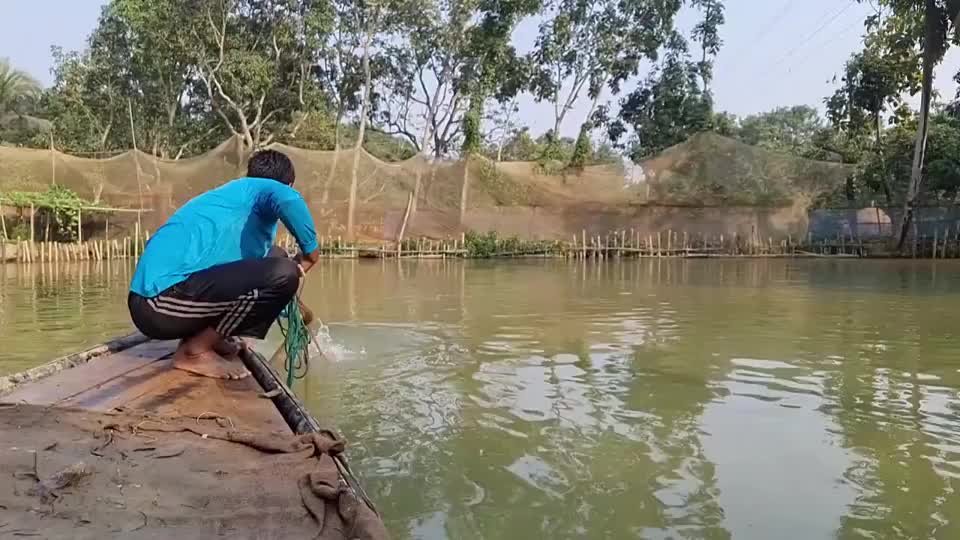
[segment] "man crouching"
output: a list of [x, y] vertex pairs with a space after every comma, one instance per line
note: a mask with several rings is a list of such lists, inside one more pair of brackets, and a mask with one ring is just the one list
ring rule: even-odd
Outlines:
[[[249, 337], [263, 339], [272, 323], [296, 294], [301, 276], [317, 262], [319, 253], [314, 224], [305, 201], [293, 187], [295, 176], [294, 166], [287, 155], [267, 149], [256, 154], [249, 160], [247, 176], [197, 196], [178, 209], [147, 243], [134, 273], [128, 298], [128, 305], [133, 322], [142, 333], [154, 339], [181, 339], [173, 358], [173, 367], [208, 377], [238, 379], [250, 375], [240, 362], [229, 361], [224, 357], [235, 355], [240, 345], [232, 337]], [[279, 219], [294, 237], [304, 255], [300, 264], [273, 247]]]

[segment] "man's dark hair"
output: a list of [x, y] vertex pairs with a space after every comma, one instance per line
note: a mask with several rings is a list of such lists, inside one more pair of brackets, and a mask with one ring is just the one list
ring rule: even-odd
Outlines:
[[252, 177], [273, 179], [278, 181], [287, 185], [293, 185], [295, 178], [295, 172], [294, 167], [289, 157], [282, 153], [274, 150], [262, 150], [253, 155], [248, 161], [247, 176]]

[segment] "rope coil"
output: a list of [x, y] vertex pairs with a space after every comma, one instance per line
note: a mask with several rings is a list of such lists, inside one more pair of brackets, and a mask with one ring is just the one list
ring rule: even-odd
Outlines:
[[300, 307], [299, 292], [288, 304], [281, 313], [278, 322], [281, 332], [284, 338], [284, 349], [286, 356], [285, 365], [287, 373], [286, 385], [292, 389], [294, 381], [306, 377], [309, 371], [309, 348], [315, 337], [304, 319]]

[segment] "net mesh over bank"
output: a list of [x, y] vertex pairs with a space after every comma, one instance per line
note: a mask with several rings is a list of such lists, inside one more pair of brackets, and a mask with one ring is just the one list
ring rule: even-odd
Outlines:
[[[494, 163], [481, 157], [470, 161], [468, 172], [463, 161], [431, 163], [419, 157], [396, 163], [386, 163], [362, 150], [315, 151], [277, 144], [272, 147], [291, 156], [297, 171], [297, 186], [310, 204], [320, 233], [334, 236], [345, 233], [352, 168], [357, 160], [357, 193], [356, 232], [361, 239], [391, 240], [396, 236], [411, 196], [415, 193], [408, 235], [447, 236], [466, 229], [491, 230], [528, 237], [565, 239], [582, 230], [597, 231], [628, 227], [663, 228], [680, 219], [674, 228], [742, 227], [746, 216], [774, 213], [788, 207], [792, 215], [805, 210], [813, 200], [840, 187], [850, 172], [849, 167], [780, 155], [711, 134], [702, 134], [667, 150], [629, 174], [615, 166], [592, 166], [576, 172], [549, 175], [535, 162]], [[133, 151], [104, 159], [81, 158], [49, 150], [0, 147], [0, 191], [41, 191], [55, 183], [68, 187], [85, 198], [107, 206], [152, 209], [144, 217], [145, 227], [156, 227], [180, 205], [196, 195], [243, 174], [245, 158], [238, 139], [229, 140], [204, 155], [172, 161]]]

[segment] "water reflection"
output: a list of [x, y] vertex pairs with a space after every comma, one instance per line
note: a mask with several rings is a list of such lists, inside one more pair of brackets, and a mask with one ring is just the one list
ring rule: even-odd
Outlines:
[[358, 444], [353, 453], [399, 538], [945, 538], [954, 536], [960, 501], [952, 492], [960, 469], [957, 412], [958, 365], [952, 352], [951, 298], [960, 288], [956, 266], [901, 263], [846, 264], [828, 261], [653, 261], [570, 265], [565, 263], [459, 264], [451, 262], [387, 263], [344, 262], [324, 266], [306, 293], [351, 345], [369, 344], [365, 357], [329, 366], [311, 378], [310, 405], [331, 415]]
[[132, 265], [126, 261], [86, 261], [71, 263], [49, 263], [24, 265], [0, 264], [0, 344], [0, 375], [14, 373], [52, 359], [57, 356], [77, 351], [131, 331], [132, 327], [125, 306], [126, 293], [131, 275]]
[[[351, 457], [397, 538], [756, 538], [960, 538], [960, 372], [953, 315], [960, 286], [960, 266], [953, 263], [834, 261], [645, 261], [578, 263], [552, 261], [462, 264], [454, 261], [327, 261], [307, 280], [306, 300], [329, 324], [337, 349], [331, 361], [317, 361], [297, 389], [320, 418], [340, 426], [351, 442]], [[71, 349], [70, 342], [95, 341], [128, 325], [122, 303], [130, 268], [93, 268], [54, 273], [9, 267], [3, 281], [0, 327], [7, 355], [21, 364], [45, 347]]]

